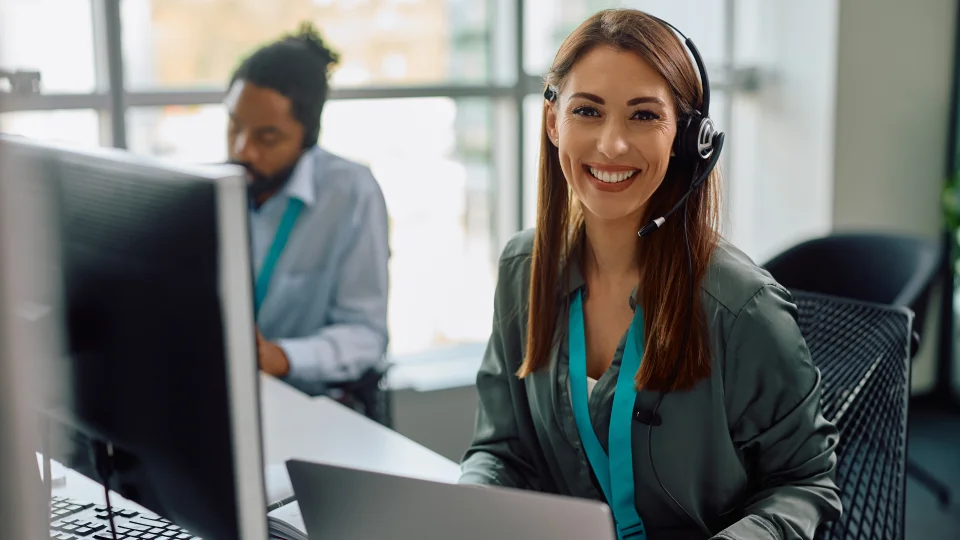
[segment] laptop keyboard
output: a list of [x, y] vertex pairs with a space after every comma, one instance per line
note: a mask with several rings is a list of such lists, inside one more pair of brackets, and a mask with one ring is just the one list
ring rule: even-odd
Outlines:
[[[51, 504], [50, 540], [81, 540], [85, 539], [104, 540], [114, 540], [110, 525], [106, 506], [93, 504], [60, 497], [53, 497]], [[113, 513], [117, 540], [201, 540], [178, 526], [154, 514], [115, 507]]]

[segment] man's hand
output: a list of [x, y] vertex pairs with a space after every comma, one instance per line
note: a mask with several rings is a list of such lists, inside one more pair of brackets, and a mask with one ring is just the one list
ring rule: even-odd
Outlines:
[[289, 361], [285, 353], [282, 348], [264, 338], [258, 328], [256, 332], [258, 350], [259, 366], [267, 374], [277, 377], [281, 377], [286, 376], [289, 372]]

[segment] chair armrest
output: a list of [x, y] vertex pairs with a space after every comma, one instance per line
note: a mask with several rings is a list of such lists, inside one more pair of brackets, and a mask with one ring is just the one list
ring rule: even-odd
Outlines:
[[392, 366], [392, 362], [382, 361], [364, 371], [358, 379], [327, 384], [329, 388], [339, 390], [350, 393], [377, 388]]

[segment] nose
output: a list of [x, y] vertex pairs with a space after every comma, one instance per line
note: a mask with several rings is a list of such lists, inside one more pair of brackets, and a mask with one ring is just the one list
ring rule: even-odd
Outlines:
[[626, 153], [629, 147], [626, 135], [626, 129], [620, 122], [614, 121], [607, 121], [603, 127], [597, 145], [598, 151], [609, 159], [614, 159]]

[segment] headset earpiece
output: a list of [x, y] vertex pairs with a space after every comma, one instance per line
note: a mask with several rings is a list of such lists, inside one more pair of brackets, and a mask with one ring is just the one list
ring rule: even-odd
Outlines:
[[694, 110], [679, 127], [675, 140], [674, 150], [678, 157], [695, 164], [710, 158], [715, 149], [715, 139], [717, 132], [714, 124], [710, 118], [704, 118], [699, 110]]
[[701, 102], [698, 108], [679, 120], [673, 147], [675, 157], [692, 166], [692, 177], [689, 182], [687, 191], [669, 211], [648, 223], [637, 232], [642, 237], [661, 227], [668, 217], [678, 210], [695, 190], [704, 183], [718, 163], [725, 136], [722, 132], [717, 131], [714, 122], [709, 118], [710, 102], [710, 87], [705, 65], [694, 43], [673, 25], [659, 18], [652, 17], [677, 34], [690, 53], [699, 75], [702, 91]]

